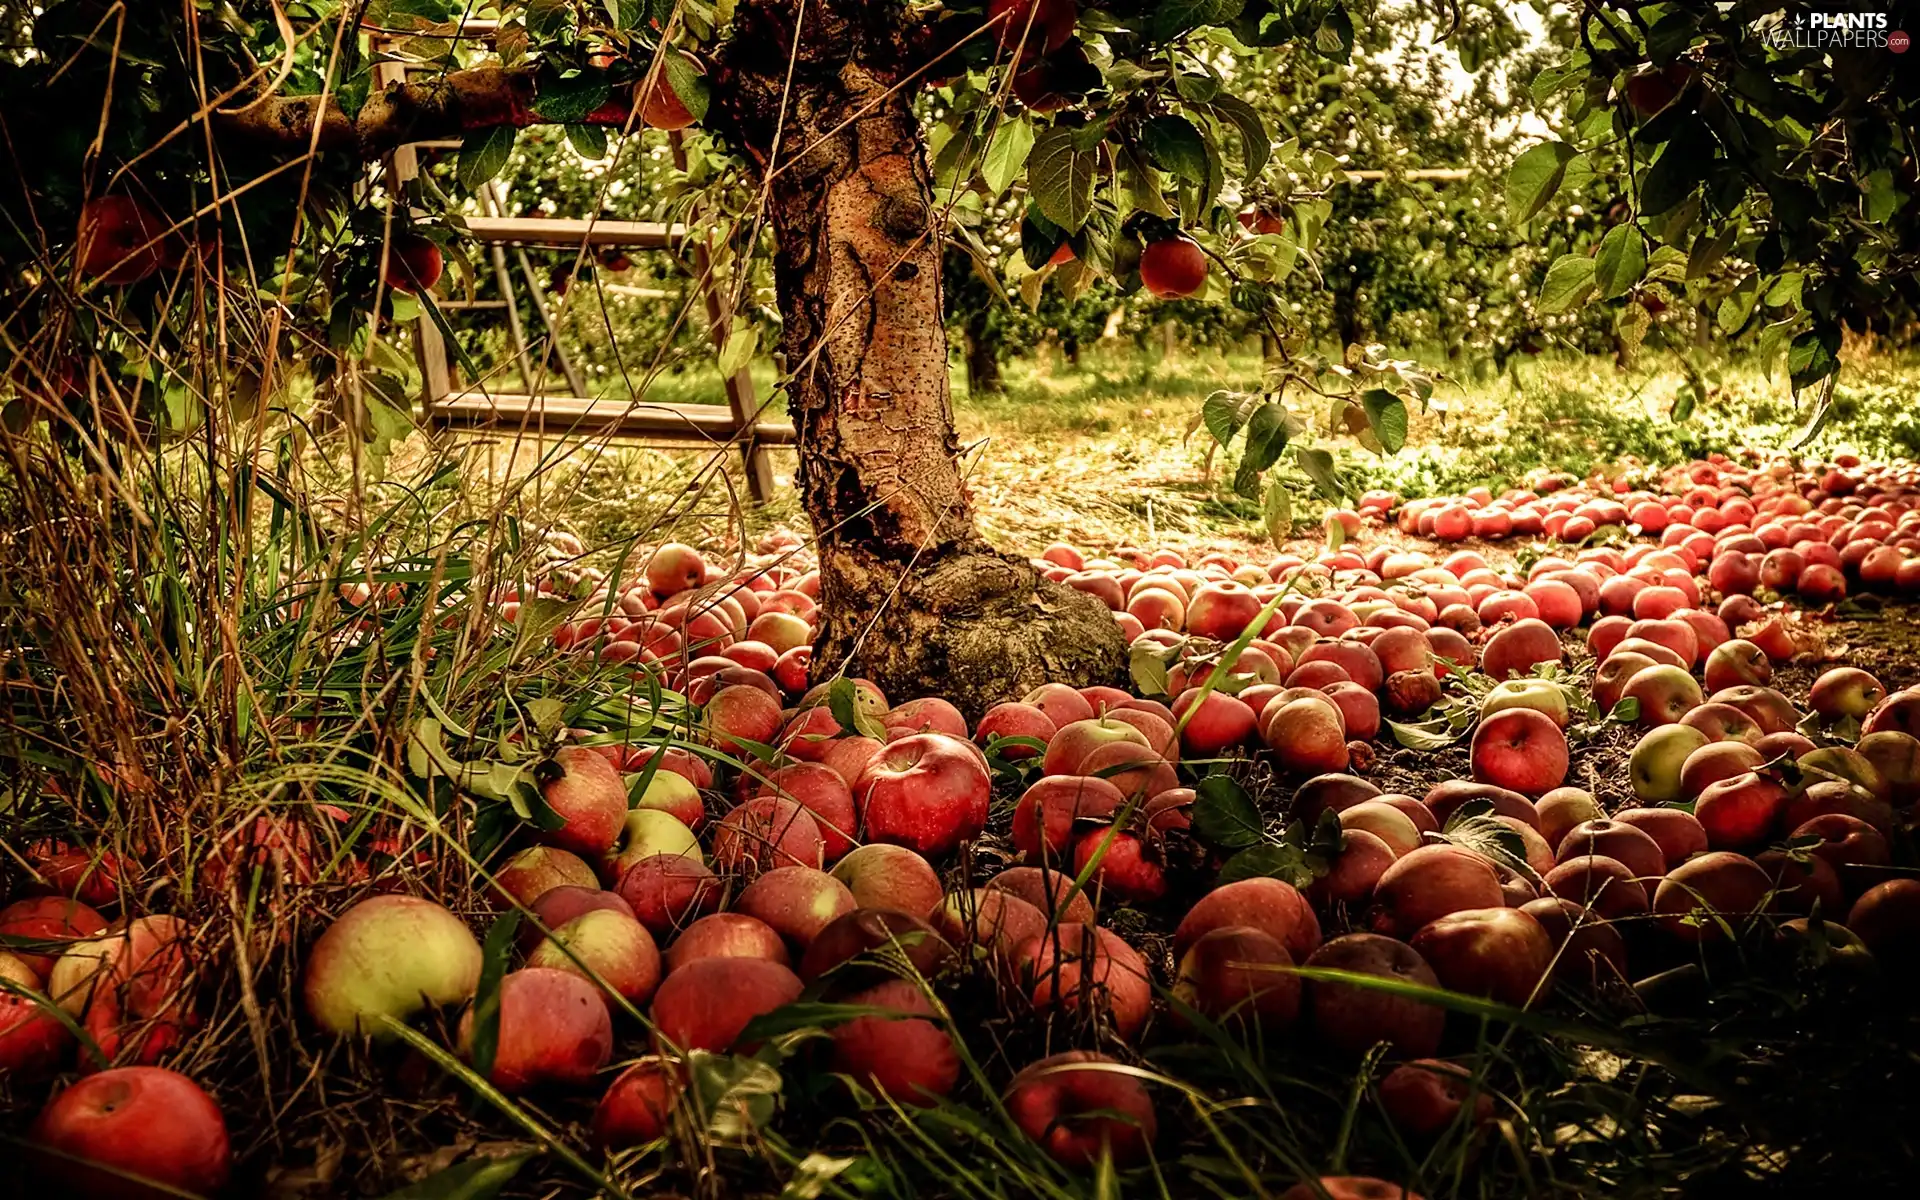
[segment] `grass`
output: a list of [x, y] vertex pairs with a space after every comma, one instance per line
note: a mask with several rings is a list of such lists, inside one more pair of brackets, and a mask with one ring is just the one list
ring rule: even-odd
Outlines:
[[[534, 602], [517, 628], [497, 620], [502, 588], [631, 565], [643, 545], [678, 536], [732, 559], [798, 510], [743, 508], [727, 454], [411, 438], [374, 463], [342, 431], [314, 435], [298, 422], [214, 419], [158, 453], [131, 452], [60, 399], [43, 405], [55, 426], [5, 434], [0, 510], [8, 573], [0, 623], [0, 753], [7, 767], [0, 868], [7, 896], [25, 886], [41, 840], [68, 841], [124, 873], [110, 915], [174, 912], [189, 924], [196, 1015], [169, 1061], [207, 1084], [230, 1116], [245, 1195], [304, 1182], [309, 1194], [454, 1194], [461, 1178], [493, 1174], [509, 1195], [1224, 1197], [1274, 1195], [1319, 1171], [1379, 1172], [1434, 1196], [1797, 1195], [1840, 1180], [1862, 1190], [1910, 1182], [1913, 1150], [1900, 1118], [1915, 1079], [1913, 1011], [1897, 995], [1846, 988], [1765, 940], [1694, 954], [1634, 929], [1647, 968], [1707, 971], [1723, 985], [1706, 997], [1577, 990], [1539, 1014], [1456, 996], [1448, 1053], [1473, 1059], [1500, 1120], [1416, 1143], [1393, 1132], [1375, 1090], [1378, 1062], [1348, 1062], [1305, 1039], [1209, 1025], [1179, 1036], [1162, 1016], [1138, 1044], [1121, 1043], [1083, 1016], [1022, 1017], [991, 971], [973, 963], [936, 997], [966, 1056], [957, 1095], [921, 1111], [847, 1094], [824, 1059], [826, 1010], [810, 1010], [753, 1057], [696, 1056], [693, 1091], [662, 1144], [607, 1157], [585, 1138], [591, 1096], [493, 1094], [453, 1055], [451, 1018], [424, 1020], [409, 1046], [328, 1045], [299, 1014], [300, 955], [328, 920], [373, 887], [433, 895], [484, 929], [487, 866], [539, 816], [535, 760], [561, 727], [702, 752], [679, 697], [550, 646], [540, 632], [569, 611], [563, 599]], [[983, 526], [1003, 543], [1036, 549], [1050, 539], [1249, 547], [1256, 515], [1207, 471], [1205, 434], [1184, 435], [1205, 394], [1255, 376], [1251, 358], [1192, 353], [1157, 359], [1090, 350], [1080, 365], [1013, 363], [1005, 395], [956, 401]], [[1766, 438], [1793, 425], [1777, 392], [1741, 375], [1679, 426], [1664, 417], [1674, 371], [1621, 379], [1606, 365], [1553, 360], [1447, 399], [1448, 412], [1418, 417], [1412, 449], [1368, 475], [1414, 493], [1559, 466], [1577, 473], [1631, 453], [1650, 463], [1735, 443], [1744, 418]], [[1103, 1047], [1151, 1081], [1163, 1126], [1155, 1160], [1127, 1173], [1068, 1173], [1012, 1128], [996, 1097], [1012, 1071], [1044, 1054], [1077, 1045]], [[1902, 378], [1892, 365], [1852, 387], [1819, 445], [1903, 445]], [[1164, 983], [1177, 901], [1132, 910], [1107, 902], [1104, 920], [1147, 948]], [[0, 1078], [0, 1132], [15, 1137], [47, 1091], [38, 1081]], [[1007, 785], [994, 833], [949, 882], [975, 882], [1002, 861]], [[1249, 774], [1264, 815], [1277, 820], [1287, 801], [1283, 781]], [[1205, 849], [1190, 846], [1177, 897], [1206, 884]], [[542, 538], [553, 527], [580, 533], [588, 552], [576, 558]], [[622, 1055], [644, 1047], [644, 1025], [623, 1017]], [[699, 398], [705, 385], [688, 371], [672, 398]]]

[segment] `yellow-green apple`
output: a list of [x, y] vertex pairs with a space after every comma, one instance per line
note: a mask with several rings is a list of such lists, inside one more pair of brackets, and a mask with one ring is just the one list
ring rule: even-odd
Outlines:
[[[1299, 977], [1291, 973], [1295, 961], [1279, 941], [1258, 929], [1241, 925], [1216, 928], [1195, 940], [1180, 959], [1172, 995], [1175, 1000], [1212, 1021], [1242, 1020], [1273, 1031], [1290, 1027], [1299, 1015], [1302, 987]], [[1185, 1025], [1185, 1015], [1176, 1007], [1175, 1019]]]
[[1510, 708], [1481, 719], [1471, 741], [1471, 762], [1474, 779], [1535, 797], [1563, 785], [1570, 756], [1564, 732], [1549, 716], [1531, 708]]
[[1837, 745], [1819, 747], [1798, 757], [1797, 762], [1801, 769], [1817, 778], [1827, 777], [1844, 780], [1866, 789], [1883, 802], [1890, 801], [1892, 793], [1891, 786], [1868, 759], [1848, 747]]
[[778, 931], [793, 948], [803, 950], [819, 931], [837, 917], [856, 908], [854, 898], [845, 885], [817, 868], [805, 866], [784, 866], [763, 872], [740, 892], [732, 907], [733, 911], [756, 918]]
[[657, 939], [718, 906], [723, 888], [708, 866], [693, 858], [678, 854], [662, 854], [640, 860], [621, 877], [616, 890], [628, 903], [636, 917]]
[[219, 1107], [194, 1081], [177, 1072], [153, 1066], [111, 1068], [81, 1079], [54, 1096], [36, 1118], [26, 1139], [28, 1159], [45, 1190], [36, 1194], [77, 1198], [144, 1197], [166, 1194], [212, 1196], [225, 1190], [232, 1169], [228, 1131]]
[[967, 742], [934, 733], [911, 735], [888, 744], [868, 765], [853, 790], [867, 839], [904, 845], [929, 858], [945, 855], [979, 834], [986, 826], [992, 779], [977, 749]]
[[[1420, 1000], [1334, 980], [1308, 979], [1305, 990], [1306, 1006], [1319, 1040], [1343, 1054], [1357, 1057], [1383, 1041], [1389, 1044], [1397, 1056], [1428, 1057], [1437, 1051], [1445, 1026], [1445, 1010]], [[1357, 933], [1331, 939], [1304, 962], [1306, 967], [1374, 976], [1436, 990], [1441, 985], [1431, 966], [1405, 942], [1375, 934]]]
[[666, 854], [678, 855], [701, 861], [703, 857], [697, 836], [682, 821], [663, 809], [637, 808], [627, 813], [616, 842], [602, 861], [602, 871], [606, 878], [617, 882], [635, 865], [648, 858]]
[[565, 746], [539, 769], [542, 797], [562, 822], [558, 828], [541, 833], [547, 843], [593, 861], [603, 856], [613, 847], [629, 809], [625, 785], [618, 771], [601, 755], [587, 747]]
[[1368, 832], [1380, 839], [1397, 858], [1419, 847], [1422, 843], [1421, 831], [1407, 815], [1393, 805], [1376, 800], [1367, 800], [1341, 810], [1338, 815], [1344, 829]]
[[[587, 1085], [612, 1056], [613, 1038], [609, 1007], [596, 985], [579, 974], [535, 966], [508, 973], [499, 981], [497, 1042], [487, 1080], [509, 1096], [546, 1086], [578, 1088]], [[473, 1014], [470, 1010], [462, 1019], [458, 1036], [463, 1054], [471, 1054]]]
[[632, 919], [635, 915], [629, 903], [616, 892], [600, 890], [596, 888], [564, 885], [547, 892], [530, 907], [530, 918], [521, 925], [518, 936], [522, 951], [530, 951], [552, 932], [579, 917], [590, 912], [607, 911]]
[[764, 959], [786, 965], [791, 959], [779, 933], [758, 919], [734, 912], [723, 912], [701, 917], [693, 922], [672, 941], [665, 954], [665, 968], [669, 973], [696, 959], [716, 957], [747, 957]]
[[1773, 882], [1752, 859], [1728, 851], [1711, 851], [1685, 861], [1668, 873], [1655, 890], [1653, 907], [1663, 926], [1671, 935], [1691, 943], [1724, 940], [1730, 927], [1736, 935], [1752, 916], [1766, 904]]
[[494, 879], [497, 891], [522, 906], [529, 906], [547, 891], [559, 886], [598, 887], [598, 880], [592, 867], [583, 859], [572, 852], [549, 846], [532, 846], [516, 852], [495, 872]]
[[1668, 724], [1649, 730], [1640, 737], [1629, 757], [1629, 782], [1635, 797], [1644, 803], [1657, 804], [1676, 801], [1689, 796], [1683, 782], [1683, 770], [1691, 755], [1707, 746], [1712, 740], [1707, 734], [1692, 726], [1683, 724]]
[[338, 1036], [392, 1037], [387, 1021], [403, 1022], [426, 1008], [454, 1005], [471, 999], [478, 985], [482, 959], [481, 948], [466, 924], [442, 906], [418, 897], [397, 894], [372, 897], [351, 907], [322, 934], [307, 956], [302, 991], [308, 1013], [322, 1030]]
[[1845, 718], [1862, 720], [1888, 696], [1885, 687], [1870, 673], [1855, 667], [1837, 667], [1825, 671], [1814, 681], [1809, 692], [1809, 706], [1820, 718], [1823, 723], [1831, 724]]
[[1481, 702], [1480, 713], [1482, 719], [1509, 708], [1530, 708], [1547, 716], [1563, 730], [1569, 722], [1569, 710], [1566, 692], [1561, 686], [1544, 679], [1530, 678], [1505, 681], [1495, 685]]
[[648, 559], [644, 572], [649, 587], [658, 597], [666, 597], [701, 585], [705, 581], [706, 561], [697, 549], [680, 543], [669, 542], [658, 548]]
[[1451, 990], [1488, 997], [1515, 1007], [1528, 1005], [1543, 986], [1556, 947], [1538, 921], [1516, 908], [1500, 906], [1452, 912], [1421, 927], [1410, 940], [1410, 945], [1431, 966], [1443, 985]]
[[610, 909], [587, 912], [557, 927], [528, 955], [527, 966], [567, 971], [594, 980], [633, 1004], [643, 1004], [657, 987], [661, 973], [661, 959], [653, 938], [635, 918]]
[[[1158, 1133], [1154, 1107], [1144, 1085], [1119, 1062], [1093, 1051], [1070, 1051], [1037, 1061], [1015, 1075], [1001, 1098], [1008, 1114], [1019, 1128], [1057, 1162], [1074, 1169], [1087, 1169], [1104, 1159], [1121, 1168], [1145, 1160]], [[994, 0], [1018, 4], [1023, 0]]]
[[907, 847], [886, 843], [874, 843], [855, 848], [833, 866], [831, 874], [847, 886], [859, 907], [890, 909], [923, 919], [929, 918], [943, 900], [943, 890], [938, 876], [926, 859]]
[[1708, 655], [1704, 670], [1705, 687], [1712, 692], [1740, 686], [1764, 686], [1770, 682], [1772, 674], [1771, 662], [1758, 645], [1744, 639], [1733, 639], [1715, 647]]
[[1657, 664], [1637, 672], [1627, 683], [1621, 694], [1622, 698], [1636, 701], [1639, 706], [1637, 721], [1643, 728], [1677, 722], [1690, 710], [1703, 703], [1703, 697], [1698, 683], [1684, 667]]
[[1855, 745], [1854, 750], [1868, 761], [1886, 782], [1894, 803], [1905, 806], [1920, 798], [1920, 740], [1909, 734], [1891, 730], [1864, 735]]
[[1534, 803], [1541, 834], [1550, 846], [1557, 847], [1571, 829], [1582, 822], [1604, 817], [1604, 812], [1589, 792], [1575, 787], [1560, 787], [1547, 792]]
[[651, 1016], [659, 1036], [673, 1049], [723, 1051], [733, 1047], [750, 1021], [797, 999], [803, 989], [802, 981], [785, 965], [764, 959], [741, 957], [710, 957], [691, 960], [668, 974], [655, 994]]
[[634, 809], [654, 809], [669, 813], [690, 829], [697, 832], [705, 820], [705, 807], [698, 788], [691, 780], [680, 774], [665, 768], [664, 763], [647, 782], [646, 786], [630, 801]]
[[1490, 861], [1459, 846], [1437, 844], [1422, 847], [1396, 860], [1382, 875], [1374, 890], [1375, 906], [1371, 921], [1374, 930], [1408, 937], [1420, 928], [1452, 912], [1501, 906], [1503, 898], [1499, 879]]
[[1261, 930], [1281, 943], [1296, 962], [1303, 961], [1321, 944], [1321, 929], [1317, 916], [1300, 891], [1284, 881], [1268, 877], [1258, 877], [1229, 883], [1211, 891], [1192, 906], [1174, 931], [1174, 954], [1181, 957], [1192, 943], [1215, 928], [1246, 926]]

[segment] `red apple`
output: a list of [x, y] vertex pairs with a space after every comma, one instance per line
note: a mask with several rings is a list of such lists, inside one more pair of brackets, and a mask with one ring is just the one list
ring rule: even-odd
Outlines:
[[618, 883], [617, 891], [628, 903], [637, 919], [656, 937], [663, 937], [686, 922], [718, 906], [722, 887], [712, 871], [697, 859], [678, 854], [662, 854], [643, 859], [627, 870]]
[[1454, 912], [1502, 906], [1503, 898], [1497, 874], [1489, 861], [1470, 851], [1453, 845], [1428, 845], [1397, 859], [1382, 875], [1375, 889], [1375, 910], [1372, 921], [1374, 929], [1407, 937], [1431, 922]]
[[[1420, 1058], [1436, 1053], [1444, 1030], [1445, 1010], [1421, 1001], [1342, 982], [1313, 979], [1306, 983], [1306, 999], [1317, 1036], [1326, 1044], [1347, 1056], [1358, 1056], [1380, 1042], [1389, 1042], [1397, 1055]], [[1407, 944], [1385, 936], [1363, 933], [1346, 935], [1329, 941], [1304, 962], [1306, 967], [1372, 975], [1435, 989], [1441, 986], [1432, 968]]]
[[1256, 928], [1281, 943], [1296, 962], [1304, 961], [1321, 943], [1321, 928], [1317, 917], [1303, 895], [1289, 883], [1268, 877], [1258, 877], [1229, 883], [1213, 890], [1192, 906], [1175, 931], [1173, 948], [1176, 957], [1183, 956], [1188, 948], [1201, 937], [1215, 929], [1231, 927]]
[[1662, 880], [1655, 891], [1654, 910], [1664, 928], [1675, 937], [1692, 942], [1718, 941], [1726, 937], [1728, 927], [1736, 934], [1766, 902], [1773, 885], [1765, 872], [1749, 858], [1725, 851], [1713, 851], [1682, 862]]
[[549, 764], [540, 769], [542, 798], [564, 822], [559, 828], [541, 833], [544, 841], [592, 861], [604, 855], [614, 846], [628, 812], [627, 792], [620, 773], [600, 754], [588, 747], [566, 746], [558, 750]]
[[1499, 711], [1481, 721], [1472, 739], [1471, 760], [1475, 779], [1530, 795], [1542, 794], [1562, 785], [1568, 766], [1569, 752], [1565, 735], [1549, 716], [1530, 708], [1515, 708]]
[[1471, 1125], [1482, 1125], [1494, 1119], [1494, 1104], [1483, 1082], [1477, 1084], [1472, 1073], [1457, 1064], [1435, 1059], [1421, 1059], [1397, 1067], [1388, 1073], [1379, 1086], [1380, 1101], [1392, 1123], [1404, 1133], [1422, 1139], [1435, 1137], [1458, 1122], [1471, 1099], [1473, 1108], [1467, 1122]]
[[713, 862], [719, 872], [755, 875], [762, 871], [789, 866], [806, 866], [818, 869], [824, 865], [826, 841], [812, 815], [793, 801], [764, 795], [735, 807], [716, 827], [713, 844]]
[[831, 921], [856, 907], [853, 896], [844, 884], [819, 869], [805, 866], [787, 866], [765, 871], [745, 887], [734, 902], [733, 911], [758, 919], [775, 929], [794, 947], [802, 949]]
[[1076, 923], [1063, 923], [1014, 949], [1013, 959], [1031, 990], [1030, 1001], [1035, 1011], [1046, 1013], [1058, 1009], [1086, 1018], [1098, 1013], [1110, 1020], [1117, 1035], [1131, 1041], [1145, 1025], [1152, 1008], [1151, 974], [1145, 960], [1125, 941], [1107, 929]]
[[604, 908], [583, 914], [557, 927], [528, 955], [527, 966], [573, 973], [610, 989], [613, 993], [634, 1004], [643, 1004], [653, 994], [661, 975], [661, 959], [652, 937], [634, 917]]
[[[507, 974], [500, 980], [497, 1043], [488, 1080], [510, 1096], [546, 1085], [584, 1087], [612, 1057], [613, 1037], [609, 1010], [596, 985], [579, 975], [542, 967], [530, 967]], [[461, 1021], [460, 1040], [463, 1052], [470, 1054], [473, 1018], [470, 1011]]]
[[1280, 942], [1260, 930], [1244, 926], [1222, 926], [1198, 937], [1180, 958], [1173, 998], [1212, 1021], [1245, 1020], [1269, 1029], [1283, 1029], [1293, 1024], [1299, 1013], [1302, 987], [1299, 977], [1290, 973], [1295, 961]]
[[1013, 1078], [1002, 1098], [1008, 1114], [1023, 1131], [1057, 1161], [1070, 1168], [1085, 1169], [1105, 1158], [1123, 1168], [1145, 1159], [1158, 1132], [1152, 1101], [1140, 1079], [1124, 1071], [1118, 1062], [1092, 1051], [1071, 1051], [1035, 1062]]
[[739, 957], [756, 958], [787, 965], [790, 959], [781, 935], [765, 922], [740, 913], [727, 912], [708, 915], [694, 921], [674, 939], [665, 954], [665, 968], [669, 973], [697, 959]]
[[1443, 985], [1452, 990], [1484, 996], [1518, 1008], [1529, 1004], [1542, 987], [1556, 948], [1538, 921], [1516, 908], [1500, 906], [1452, 912], [1423, 926], [1410, 941], [1412, 948], [1430, 964]]
[[[199, 1086], [182, 1074], [155, 1067], [124, 1067], [91, 1074], [55, 1095], [35, 1120], [28, 1141], [42, 1150], [29, 1150], [36, 1173], [51, 1190], [41, 1194], [92, 1200], [168, 1194], [213, 1195], [225, 1189], [232, 1168], [229, 1138], [221, 1110]], [[147, 1181], [158, 1187], [136, 1185], [129, 1177]]]
[[929, 1105], [954, 1090], [961, 1073], [961, 1063], [948, 1030], [919, 984], [902, 979], [890, 979], [847, 997], [847, 1003], [885, 1009], [902, 1016], [863, 1016], [832, 1028], [832, 1069], [862, 1086], [907, 1105]]
[[950, 853], [985, 829], [991, 795], [991, 778], [977, 750], [968, 743], [935, 733], [913, 735], [890, 743], [867, 767], [853, 790], [866, 834], [871, 840], [904, 845], [929, 858]]
[[578, 855], [551, 846], [534, 846], [517, 852], [494, 873], [497, 890], [523, 907], [529, 907], [546, 892], [560, 886], [597, 888], [599, 882], [592, 868]]
[[664, 1136], [668, 1129], [672, 1113], [687, 1088], [683, 1068], [668, 1059], [651, 1056], [631, 1065], [614, 1080], [596, 1108], [592, 1123], [595, 1144], [610, 1151], [646, 1144]]
[[858, 907], [891, 909], [926, 920], [940, 905], [944, 894], [938, 875], [923, 857], [906, 847], [885, 843], [874, 843], [855, 848], [835, 865], [831, 874], [848, 888]]
[[660, 1036], [675, 1049], [725, 1051], [734, 1045], [749, 1022], [800, 997], [802, 981], [784, 965], [762, 959], [738, 957], [695, 958], [669, 973], [655, 994], [651, 1017]]

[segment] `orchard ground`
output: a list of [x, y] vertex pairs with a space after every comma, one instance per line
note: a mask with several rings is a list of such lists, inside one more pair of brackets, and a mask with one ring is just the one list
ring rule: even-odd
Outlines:
[[[1478, 1085], [1498, 1097], [1488, 1125], [1465, 1119], [1423, 1132], [1388, 1100], [1379, 1056], [1339, 1062], [1299, 1036], [1174, 1035], [1165, 1004], [1150, 1029], [1144, 1065], [1182, 1084], [1156, 1083], [1159, 1155], [1120, 1179], [1051, 1163], [989, 1106], [1013, 1072], [1063, 1048], [1098, 1045], [1132, 1061], [1132, 1038], [1093, 1034], [1077, 1022], [1038, 1022], [990, 978], [970, 977], [943, 996], [971, 1054], [953, 1099], [918, 1115], [845, 1096], [804, 1026], [845, 1014], [801, 1010], [791, 1059], [714, 1056], [699, 1080], [716, 1125], [603, 1158], [585, 1132], [603, 1084], [475, 1096], [455, 1009], [422, 1017], [410, 1046], [367, 1047], [325, 1037], [297, 997], [301, 953], [365, 891], [349, 880], [317, 880], [255, 820], [279, 801], [264, 790], [257, 806], [192, 814], [191, 832], [258, 869], [256, 888], [199, 909], [199, 944], [214, 963], [264, 953], [268, 962], [207, 982], [201, 1019], [166, 1062], [204, 1084], [227, 1114], [240, 1194], [454, 1196], [494, 1174], [508, 1195], [679, 1194], [1086, 1196], [1284, 1193], [1304, 1176], [1371, 1173], [1435, 1196], [1800, 1195], [1815, 1181], [1883, 1187], [1915, 1168], [1903, 1125], [1915, 1037], [1910, 1007], [1862, 1004], [1843, 978], [1801, 987], [1739, 974], [1725, 957], [1709, 959], [1717, 986], [1700, 990], [1684, 948], [1657, 947], [1633, 974], [1679, 971], [1630, 1015], [1577, 992], [1526, 1015], [1462, 994], [1442, 1053], [1481, 1069]], [[1122, 545], [1175, 549], [1191, 563], [1216, 550], [1253, 564], [1325, 550], [1321, 501], [1301, 479], [1292, 534], [1278, 549], [1260, 532], [1257, 508], [1225, 487], [1232, 459], [1191, 426], [1206, 394], [1253, 373], [1252, 361], [1187, 355], [1149, 362], [1088, 351], [1080, 365], [1015, 363], [1005, 396], [956, 399], [983, 528], [1001, 546], [1035, 555], [1054, 541], [1101, 553]], [[1408, 497], [1524, 485], [1544, 472], [1652, 485], [1667, 467], [1715, 452], [1771, 451], [1803, 423], [1778, 385], [1736, 370], [1678, 423], [1670, 415], [1686, 375], [1657, 365], [1624, 377], [1610, 364], [1567, 359], [1527, 363], [1501, 382], [1441, 387], [1446, 412], [1416, 413], [1407, 450], [1385, 461], [1349, 446], [1340, 461], [1357, 488], [1386, 487]], [[756, 510], [695, 454], [558, 442], [488, 455], [477, 441], [460, 474], [440, 476], [407, 497], [477, 511], [508, 482], [523, 488], [516, 518], [529, 545], [550, 529], [577, 537], [586, 563], [614, 565], [632, 542], [690, 541], [727, 564], [782, 528], [805, 532], [788, 492]], [[1800, 704], [1821, 671], [1839, 664], [1868, 668], [1890, 691], [1920, 684], [1920, 608], [1896, 595], [1855, 593], [1838, 606], [1801, 605], [1804, 653], [1775, 663], [1772, 685]], [[1868, 360], [1850, 379], [1809, 456], [1917, 457], [1908, 363]], [[425, 838], [366, 849], [385, 886], [442, 901], [483, 932], [494, 908], [450, 846]], [[1183, 903], [1212, 883], [1213, 866], [1185, 863], [1169, 904], [1101, 897], [1101, 916], [1169, 985]], [[1634, 805], [1627, 763], [1641, 732], [1626, 722], [1581, 722], [1566, 783], [1590, 791], [1607, 812]], [[1382, 791], [1421, 796], [1439, 782], [1474, 777], [1467, 739], [1418, 750], [1383, 732], [1361, 774]], [[931, 855], [949, 891], [977, 884], [1015, 859], [1012, 805], [1026, 784], [1000, 781], [987, 829], [960, 859]], [[1350, 541], [1357, 550], [1478, 551], [1499, 568], [1520, 567], [1565, 548], [1527, 538], [1437, 544], [1370, 519]], [[1283, 804], [1300, 780], [1262, 753], [1229, 772], [1266, 810]], [[564, 656], [535, 657], [513, 678], [516, 691], [578, 687]], [[380, 554], [420, 553], [429, 529], [374, 521]], [[21, 1127], [44, 1091], [0, 1081], [8, 1131]], [[1584, 685], [1594, 665], [1578, 629], [1563, 636], [1566, 677]], [[488, 736], [521, 737], [511, 704], [486, 715]], [[409, 442], [388, 463], [389, 479], [406, 479], [425, 454]], [[395, 762], [430, 752], [413, 737], [380, 745]], [[379, 792], [386, 819], [411, 811], [406, 800]], [[619, 1016], [622, 1062], [633, 1052], [635, 1026]], [[705, 395], [692, 376], [676, 400]], [[286, 738], [322, 737], [295, 723]]]

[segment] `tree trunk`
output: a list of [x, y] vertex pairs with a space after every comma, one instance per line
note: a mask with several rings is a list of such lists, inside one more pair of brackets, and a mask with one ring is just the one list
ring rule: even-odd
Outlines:
[[725, 129], [771, 179], [769, 215], [779, 249], [774, 265], [800, 459], [796, 480], [819, 541], [822, 616], [813, 661], [817, 679], [846, 671], [872, 680], [893, 697], [940, 693], [972, 717], [1047, 680], [1081, 685], [1119, 682], [1126, 655], [1124, 637], [1100, 601], [1040, 576], [1026, 559], [995, 551], [978, 535], [960, 468], [950, 400], [940, 274], [943, 241], [907, 77], [912, 54], [906, 6], [889, 0], [800, 3], [796, 0], [747, 0], [736, 13], [735, 32], [719, 58], [715, 92]]

